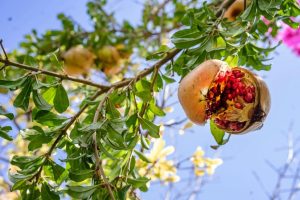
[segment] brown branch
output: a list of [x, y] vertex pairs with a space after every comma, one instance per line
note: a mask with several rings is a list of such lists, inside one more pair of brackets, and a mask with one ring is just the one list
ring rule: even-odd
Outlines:
[[107, 88], [107, 86], [95, 83], [88, 80], [77, 78], [63, 74], [61, 74], [54, 72], [37, 68], [33, 67], [23, 64], [0, 58], [0, 63], [2, 63], [6, 66], [13, 66], [22, 69], [35, 72], [39, 72], [39, 73], [59, 78], [63, 80], [67, 80], [80, 83], [91, 86], [96, 87], [101, 89], [106, 88]]
[[[109, 182], [105, 175], [102, 165], [102, 160], [101, 162], [100, 156], [98, 151], [97, 136], [96, 130], [93, 134], [94, 151], [94, 155], [96, 160], [96, 168], [95, 166], [96, 172], [98, 177], [102, 177], [109, 192], [110, 196], [112, 200], [115, 200], [114, 194], [113, 193]], [[99, 117], [99, 115], [103, 106], [109, 95], [110, 94], [114, 91], [114, 88], [111, 88], [106, 94], [104, 98], [100, 102], [96, 110], [93, 121], [95, 123], [98, 121]]]
[[27, 70], [37, 72], [41, 72], [39, 73], [59, 78], [65, 80], [69, 80], [75, 82], [81, 83], [87, 85], [93, 86], [101, 89], [105, 92], [114, 87], [115, 88], [120, 88], [126, 86], [133, 80], [138, 80], [152, 73], [152, 72], [155, 68], [159, 68], [165, 64], [167, 62], [175, 57], [181, 50], [179, 49], [175, 49], [165, 54], [167, 55], [166, 56], [155, 64], [149, 68], [144, 70], [141, 72], [135, 77], [127, 79], [123, 81], [120, 81], [116, 83], [109, 86], [105, 85], [98, 84], [84, 79], [81, 79], [53, 72], [37, 68], [22, 64], [14, 62], [0, 58], [0, 63], [4, 63], [6, 65], [10, 65], [19, 68]]

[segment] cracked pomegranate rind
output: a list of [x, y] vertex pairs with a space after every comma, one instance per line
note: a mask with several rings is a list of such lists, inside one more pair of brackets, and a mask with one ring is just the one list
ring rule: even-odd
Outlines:
[[187, 75], [180, 83], [178, 93], [179, 100], [185, 112], [191, 121], [197, 124], [203, 125], [208, 119], [213, 120], [217, 127], [229, 133], [238, 134], [244, 133], [258, 129], [263, 126], [263, 122], [269, 111], [270, 107], [270, 95], [267, 87], [263, 80], [248, 70], [243, 68], [237, 67], [232, 69], [224, 62], [217, 60], [208, 60], [201, 64]]

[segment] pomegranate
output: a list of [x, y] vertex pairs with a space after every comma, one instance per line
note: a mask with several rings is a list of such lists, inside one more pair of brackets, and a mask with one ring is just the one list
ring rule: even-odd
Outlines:
[[76, 75], [87, 74], [94, 63], [95, 56], [89, 49], [85, 48], [81, 45], [77, 45], [77, 46], [70, 48], [69, 50], [62, 54], [62, 57], [64, 61], [64, 69], [67, 75]]
[[178, 93], [179, 100], [186, 114], [190, 120], [197, 124], [204, 125], [208, 119], [213, 120], [217, 127], [229, 133], [240, 134], [255, 130], [261, 128], [270, 108], [270, 96], [269, 91], [264, 81], [259, 77], [248, 70], [240, 67], [230, 68], [225, 62], [218, 60], [207, 60], [196, 68], [183, 78], [179, 86]]
[[[226, 18], [230, 21], [235, 21], [238, 16], [243, 12], [245, 8], [244, 7], [244, 0], [236, 0], [226, 11], [224, 14], [224, 18]], [[249, 4], [250, 2], [250, 0], [246, 0], [248, 1], [245, 3]]]

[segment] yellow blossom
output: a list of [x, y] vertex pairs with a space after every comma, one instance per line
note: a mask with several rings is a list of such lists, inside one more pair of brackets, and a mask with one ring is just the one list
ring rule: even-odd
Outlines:
[[152, 180], [152, 181], [159, 180], [165, 183], [172, 182], [176, 182], [180, 180], [180, 177], [176, 174], [177, 170], [172, 160], [167, 160], [167, 156], [173, 153], [175, 149], [173, 146], [169, 146], [165, 147], [165, 141], [161, 138], [154, 141], [153, 147], [149, 154], [146, 155], [147, 157], [151, 162], [152, 163], [147, 163], [142, 161], [138, 159], [136, 162], [136, 166], [138, 169], [138, 173], [142, 176], [146, 176]]
[[205, 170], [198, 168], [194, 168], [194, 172], [196, 176], [204, 176], [205, 174]]
[[215, 158], [204, 157], [205, 153], [202, 149], [201, 147], [197, 147], [196, 151], [195, 152], [191, 158], [191, 160], [194, 165], [194, 172], [196, 176], [204, 176], [205, 174], [212, 175], [215, 173], [215, 169], [224, 162], [221, 160], [223, 159]]
[[191, 160], [195, 166], [199, 167], [203, 167], [205, 164], [205, 162], [204, 157], [205, 153], [202, 149], [201, 147], [197, 147], [197, 148], [191, 159]]

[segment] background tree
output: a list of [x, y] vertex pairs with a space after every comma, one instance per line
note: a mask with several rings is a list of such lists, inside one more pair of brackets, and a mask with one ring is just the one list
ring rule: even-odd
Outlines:
[[[170, 126], [181, 125], [185, 120], [165, 124], [163, 120], [168, 95], [164, 95], [169, 84], [176, 81], [177, 77], [182, 77], [205, 60], [210, 59], [219, 59], [227, 61], [232, 66], [241, 65], [260, 70], [269, 70], [271, 65], [265, 64], [269, 54], [274, 49], [269, 42], [269, 35], [276, 36], [279, 29], [278, 21], [283, 21], [291, 27], [298, 27], [298, 23], [289, 17], [299, 16], [299, 8], [295, 1], [288, 0], [282, 1], [258, 1], [244, 2], [244, 11], [232, 21], [226, 20], [224, 13], [235, 1], [217, 1], [200, 3], [196, 1], [148, 1], [144, 3], [143, 20], [138, 26], [133, 26], [129, 22], [117, 23], [113, 13], [108, 13], [104, 8], [106, 1], [92, 1], [87, 4], [87, 10], [93, 24], [93, 31], [86, 31], [72, 19], [62, 14], [58, 16], [62, 23], [62, 30], [50, 30], [41, 35], [34, 31], [26, 36], [26, 40], [21, 43], [21, 50], [6, 53], [2, 42], [1, 72], [3, 71], [0, 83], [3, 92], [12, 96], [12, 106], [16, 108], [15, 115], [10, 113], [11, 107], [2, 107], [1, 114], [9, 119], [19, 128], [18, 121], [25, 119], [27, 129], [22, 130], [15, 142], [22, 147], [27, 144], [28, 151], [16, 151], [10, 162], [15, 167], [10, 170], [10, 180], [14, 183], [12, 190], [19, 191], [23, 199], [34, 199], [40, 197], [44, 199], [57, 199], [66, 195], [81, 199], [112, 199], [137, 198], [137, 191], [147, 191], [149, 181], [158, 179], [164, 182], [175, 182], [179, 180], [175, 170], [180, 169], [181, 160], [175, 163], [165, 157], [174, 151], [170, 147], [164, 148], [163, 131], [157, 124], [161, 123]], [[192, 157], [192, 167], [196, 175], [213, 174], [214, 168], [222, 162], [204, 157], [203, 151], [199, 148]], [[11, 126], [2, 126], [0, 132], [3, 139], [12, 140], [9, 134]], [[172, 38], [173, 46], [168, 41], [168, 33], [175, 30]], [[182, 129], [188, 128], [191, 124], [187, 123]], [[268, 25], [261, 17], [269, 20]], [[144, 153], [150, 149], [150, 154]], [[55, 151], [62, 152], [53, 155]], [[139, 66], [140, 59], [143, 64]], [[214, 136], [219, 132], [213, 132]]]

